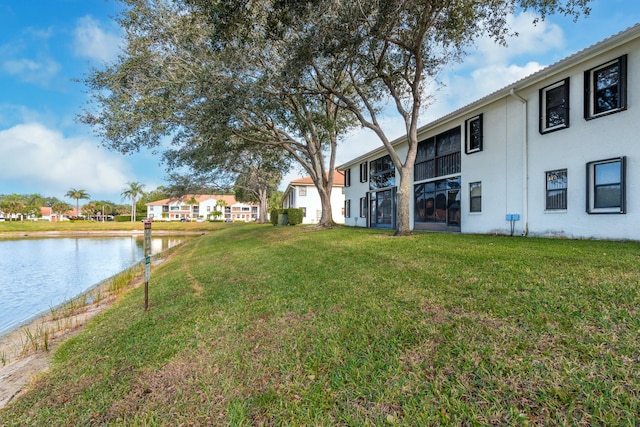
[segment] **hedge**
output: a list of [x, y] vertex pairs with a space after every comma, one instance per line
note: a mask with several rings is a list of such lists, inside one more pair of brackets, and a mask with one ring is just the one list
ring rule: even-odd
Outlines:
[[303, 220], [304, 214], [303, 209], [298, 208], [279, 209], [275, 208], [270, 211], [270, 221], [274, 226], [278, 225], [278, 218], [280, 214], [285, 214], [288, 216], [288, 220], [287, 225], [294, 225], [301, 224]]

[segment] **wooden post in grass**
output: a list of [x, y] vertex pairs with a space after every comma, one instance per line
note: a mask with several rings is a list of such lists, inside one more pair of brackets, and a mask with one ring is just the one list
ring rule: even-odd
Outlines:
[[144, 245], [145, 267], [145, 277], [144, 300], [144, 306], [145, 312], [148, 308], [148, 286], [150, 278], [150, 271], [151, 249], [151, 221], [145, 219], [144, 224]]

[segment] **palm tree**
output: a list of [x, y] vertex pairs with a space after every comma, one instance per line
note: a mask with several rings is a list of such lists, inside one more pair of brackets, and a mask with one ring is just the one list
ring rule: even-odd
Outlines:
[[24, 206], [24, 202], [21, 200], [21, 196], [16, 194], [12, 194], [4, 197], [0, 202], [0, 209], [4, 214], [5, 218], [7, 218], [10, 222], [13, 218], [14, 214], [17, 216], [18, 214], [23, 215], [20, 213]]
[[58, 202], [55, 202], [51, 205], [52, 213], [57, 214], [58, 220], [62, 220], [63, 217], [72, 207], [66, 203], [61, 201], [56, 201]]
[[131, 199], [132, 203], [131, 218], [131, 222], [135, 222], [136, 212], [136, 202], [138, 197], [144, 195], [143, 189], [145, 185], [138, 182], [128, 182], [127, 185], [121, 194], [124, 199]]
[[218, 199], [215, 204], [216, 208], [218, 208], [217, 212], [221, 212], [219, 214], [213, 213], [213, 216], [217, 218], [218, 216], [222, 216], [224, 219], [224, 213], [225, 215], [224, 209], [227, 205], [227, 203], [226, 201], [222, 199]]
[[76, 200], [76, 215], [78, 216], [80, 215], [79, 204], [79, 199], [90, 199], [91, 196], [83, 189], [77, 189], [71, 188], [65, 195], [65, 197], [71, 198]]

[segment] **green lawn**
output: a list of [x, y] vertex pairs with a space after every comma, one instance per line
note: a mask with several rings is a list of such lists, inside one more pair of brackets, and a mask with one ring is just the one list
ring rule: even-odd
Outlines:
[[151, 273], [149, 312], [143, 310], [143, 288], [137, 288], [57, 350], [51, 371], [38, 380], [30, 392], [0, 411], [0, 426], [84, 426], [95, 425], [166, 426], [189, 425], [272, 426], [463, 425], [638, 425], [640, 421], [640, 242], [581, 241], [427, 233], [397, 239], [376, 230], [338, 228], [320, 231], [308, 228], [248, 225], [225, 228], [191, 240]]

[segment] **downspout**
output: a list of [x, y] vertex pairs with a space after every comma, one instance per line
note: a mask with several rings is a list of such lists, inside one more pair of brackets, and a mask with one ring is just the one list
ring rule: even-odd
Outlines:
[[528, 107], [527, 100], [516, 93], [514, 89], [511, 87], [509, 94], [510, 95], [521, 102], [523, 106], [523, 117], [522, 121], [523, 131], [522, 139], [523, 163], [522, 167], [523, 171], [523, 221], [524, 225], [522, 235], [527, 237], [528, 233], [528, 202], [529, 194], [528, 190], [529, 186], [528, 183], [529, 179], [528, 166]]

